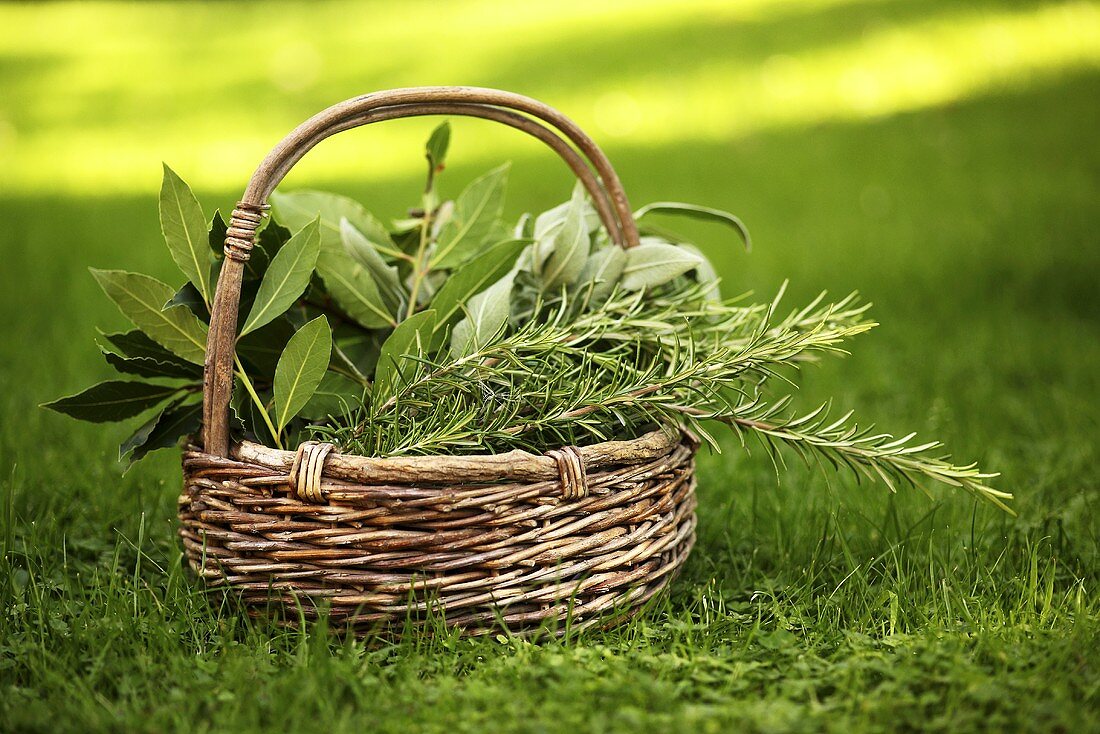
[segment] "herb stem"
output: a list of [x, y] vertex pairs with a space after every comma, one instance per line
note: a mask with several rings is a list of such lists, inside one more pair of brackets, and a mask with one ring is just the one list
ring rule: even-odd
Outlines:
[[[425, 206], [420, 233], [420, 240], [414, 261], [408, 306], [404, 317], [407, 318], [415, 312], [422, 282], [429, 270], [428, 265], [425, 261], [429, 242], [432, 219], [432, 207]], [[431, 194], [429, 184], [429, 190], [425, 195], [426, 203]]]
[[277, 448], [283, 449], [278, 430], [276, 429], [264, 404], [258, 395], [238, 356], [235, 353], [234, 358], [237, 374], [254, 403], [259, 410], [264, 421], [272, 436]]

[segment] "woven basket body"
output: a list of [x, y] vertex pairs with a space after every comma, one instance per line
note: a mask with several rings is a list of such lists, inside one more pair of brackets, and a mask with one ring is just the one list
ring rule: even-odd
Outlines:
[[229, 222], [223, 265], [212, 309], [205, 370], [202, 439], [183, 454], [184, 488], [179, 501], [182, 540], [191, 566], [209, 583], [235, 589], [251, 614], [283, 611], [284, 619], [313, 618], [324, 612], [332, 624], [364, 632], [385, 625], [444, 623], [475, 634], [505, 627], [516, 632], [545, 626], [560, 631], [610, 623], [631, 613], [665, 586], [685, 560], [694, 542], [694, 440], [676, 430], [659, 430], [630, 441], [614, 441], [582, 447], [547, 447], [544, 455], [515, 451], [497, 455], [372, 458], [339, 454], [328, 444], [307, 443], [290, 452], [230, 440], [228, 414], [242, 269], [266, 209], [266, 198], [286, 173], [311, 147], [334, 133], [376, 121], [427, 114], [471, 115], [503, 123], [538, 138], [558, 153], [587, 188], [611, 238], [625, 248], [637, 244], [638, 236], [622, 187], [602, 152], [567, 118], [534, 100], [495, 90], [443, 87], [385, 91], [338, 104], [297, 127], [261, 164]]
[[206, 580], [234, 585], [246, 603], [260, 611], [283, 607], [287, 618], [312, 617], [325, 607], [331, 622], [365, 631], [386, 623], [437, 619], [475, 633], [505, 626], [515, 631], [554, 621], [579, 629], [627, 614], [662, 588], [689, 553], [694, 537], [694, 444], [669, 434], [652, 434], [637, 441], [601, 444], [579, 450], [587, 475], [585, 496], [561, 476], [567, 470], [551, 457], [533, 455], [465, 458], [463, 466], [442, 467], [428, 459], [364, 461], [361, 457], [329, 455], [317, 486], [324, 501], [316, 503], [300, 498], [301, 471], [292, 474], [294, 455], [245, 444], [228, 460], [193, 450], [184, 455], [185, 488], [180, 499], [181, 534], [189, 561]]

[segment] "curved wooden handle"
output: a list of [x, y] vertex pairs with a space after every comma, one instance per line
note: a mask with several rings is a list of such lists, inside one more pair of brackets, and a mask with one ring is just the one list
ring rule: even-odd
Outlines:
[[[563, 114], [536, 100], [501, 90], [466, 87], [420, 87], [377, 92], [337, 103], [298, 126], [272, 150], [257, 169], [231, 217], [225, 241], [225, 255], [211, 312], [205, 363], [203, 405], [203, 441], [205, 453], [224, 457], [229, 455], [229, 405], [232, 388], [237, 319], [244, 262], [247, 260], [271, 193], [298, 161], [317, 144], [336, 133], [375, 122], [403, 117], [443, 114], [479, 117], [508, 125], [536, 137], [560, 154], [589, 192], [603, 223], [614, 242], [626, 248], [638, 245], [638, 232], [626, 194], [610, 162], [592, 139]], [[540, 119], [566, 137], [584, 157], [541, 123]]]

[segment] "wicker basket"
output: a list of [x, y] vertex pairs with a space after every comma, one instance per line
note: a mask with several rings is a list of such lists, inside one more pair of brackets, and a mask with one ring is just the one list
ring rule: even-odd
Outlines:
[[342, 102], [309, 119], [284, 139], [260, 165], [232, 216], [212, 314], [205, 367], [202, 448], [192, 447], [183, 456], [184, 488], [179, 501], [180, 531], [189, 563], [208, 583], [235, 589], [251, 615], [283, 611], [285, 619], [314, 618], [324, 611], [333, 625], [364, 632], [385, 625], [442, 621], [468, 632], [580, 629], [621, 620], [666, 586], [686, 558], [695, 539], [694, 455], [698, 443], [678, 431], [659, 430], [630, 441], [614, 441], [581, 447], [548, 447], [543, 456], [517, 450], [497, 455], [372, 458], [334, 453], [332, 445], [309, 442], [290, 452], [230, 439], [228, 410], [242, 272], [271, 192], [306, 151], [335, 132], [386, 119], [434, 114], [473, 116], [496, 121], [533, 135], [558, 152], [586, 187], [611, 237], [624, 248], [638, 243], [637, 229], [618, 178], [601, 150], [565, 116], [532, 99], [496, 90], [436, 86], [380, 92]]

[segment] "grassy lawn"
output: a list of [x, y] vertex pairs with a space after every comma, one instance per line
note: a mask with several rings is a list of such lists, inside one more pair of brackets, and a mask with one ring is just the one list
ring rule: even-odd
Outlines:
[[[150, 5], [0, 6], [0, 398], [0, 731], [734, 731], [1100, 731], [1100, 205], [1100, 7], [1086, 3], [910, 2], [757, 0], [744, 3], [643, 3], [490, 14], [485, 3], [456, 3], [414, 34], [409, 25], [428, 5], [371, 5], [341, 25], [345, 6]], [[747, 454], [731, 437], [721, 455], [700, 456], [699, 543], [668, 595], [623, 628], [552, 642], [417, 636], [351, 641], [315, 628], [301, 633], [245, 623], [222, 598], [207, 596], [182, 564], [174, 527], [179, 453], [162, 451], [123, 476], [114, 456], [124, 430], [84, 425], [38, 410], [37, 404], [110, 374], [94, 353], [93, 329], [123, 326], [85, 268], [116, 267], [176, 278], [159, 238], [155, 197], [161, 157], [198, 186], [205, 207], [230, 207], [255, 163], [280, 133], [329, 102], [379, 87], [456, 81], [515, 88], [562, 107], [605, 144], [635, 202], [675, 199], [725, 206], [740, 214], [754, 234], [754, 253], [739, 252], [722, 232], [697, 231], [732, 294], [750, 289], [766, 299], [789, 277], [791, 306], [821, 291], [864, 293], [882, 326], [852, 343], [853, 356], [806, 369], [800, 405], [828, 398], [891, 431], [941, 438], [955, 456], [1003, 473], [996, 486], [1015, 492], [1017, 518], [940, 489], [898, 494], [792, 464], [779, 480], [763, 450]], [[354, 194], [380, 215], [395, 216], [416, 191], [419, 145], [430, 124], [423, 121], [356, 133], [318, 153], [292, 180]], [[511, 213], [554, 202], [568, 194], [569, 178], [549, 154], [474, 122], [456, 125], [451, 190], [504, 156], [515, 160]], [[525, 49], [516, 34], [547, 29]], [[432, 52], [439, 45], [456, 49], [454, 61]], [[247, 30], [234, 46], [233, 22]]]

